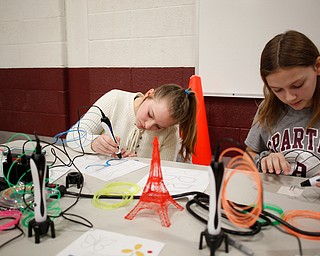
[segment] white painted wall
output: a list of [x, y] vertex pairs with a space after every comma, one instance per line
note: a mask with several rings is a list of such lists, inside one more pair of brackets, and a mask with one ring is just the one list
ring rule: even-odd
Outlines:
[[196, 0], [40, 0], [0, 0], [0, 68], [35, 67], [182, 67], [194, 67], [196, 63]]
[[64, 1], [60, 0], [0, 0], [0, 68], [30, 67], [58, 67], [65, 66], [66, 61], [65, 32]]

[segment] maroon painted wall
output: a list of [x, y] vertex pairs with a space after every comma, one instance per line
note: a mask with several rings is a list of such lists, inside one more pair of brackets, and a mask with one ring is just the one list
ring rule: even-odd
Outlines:
[[34, 133], [35, 131], [40, 135], [53, 135], [65, 128], [67, 123], [67, 94], [65, 78], [66, 69], [24, 69], [19, 68], [15, 69], [0, 69], [0, 130], [5, 131], [21, 132], [26, 133]]
[[[176, 68], [32, 68], [0, 69], [0, 130], [13, 132], [34, 133], [45, 136], [53, 136], [68, 129], [78, 118], [78, 107], [83, 106], [88, 106], [92, 104], [104, 93], [115, 88], [134, 92], [139, 91], [144, 92], [165, 83], [176, 83], [186, 88], [188, 87], [189, 79], [194, 73], [195, 69], [190, 67]], [[232, 138], [242, 144], [251, 125], [254, 114], [257, 108], [258, 99], [214, 97], [205, 97], [209, 133], [212, 152], [217, 142], [222, 144], [222, 149], [236, 144], [223, 142], [223, 138]], [[81, 109], [80, 114], [84, 113], [86, 109]]]

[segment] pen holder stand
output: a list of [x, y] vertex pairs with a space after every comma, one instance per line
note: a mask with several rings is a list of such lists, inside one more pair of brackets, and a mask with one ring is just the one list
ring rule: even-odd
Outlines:
[[48, 216], [46, 220], [47, 221], [40, 222], [36, 222], [35, 219], [33, 219], [29, 222], [28, 227], [28, 237], [31, 237], [32, 235], [32, 229], [34, 230], [35, 234], [35, 243], [40, 243], [40, 237], [47, 234], [50, 226], [51, 230], [51, 237], [54, 238], [55, 238], [55, 234], [54, 223]]
[[200, 239], [199, 248], [201, 251], [202, 247], [203, 238], [204, 236], [207, 244], [207, 245], [210, 249], [210, 256], [214, 256], [215, 255], [215, 251], [220, 247], [224, 239], [225, 245], [225, 252], [227, 253], [229, 252], [228, 243], [228, 235], [221, 231], [220, 234], [216, 235], [209, 234], [208, 230], [206, 229], [205, 231], [201, 232]]
[[77, 189], [81, 189], [80, 188], [83, 183], [84, 179], [82, 174], [78, 172], [72, 172], [68, 173], [68, 174], [66, 178], [66, 188], [69, 188], [70, 183], [71, 184], [75, 184], [77, 185]]

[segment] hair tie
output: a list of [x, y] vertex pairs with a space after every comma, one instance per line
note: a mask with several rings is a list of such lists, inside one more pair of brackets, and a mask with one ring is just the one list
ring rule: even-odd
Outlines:
[[187, 89], [185, 89], [185, 91], [189, 97], [190, 93], [189, 88]]

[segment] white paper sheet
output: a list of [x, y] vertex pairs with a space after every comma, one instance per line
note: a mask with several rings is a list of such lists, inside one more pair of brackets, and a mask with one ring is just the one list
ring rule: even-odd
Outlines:
[[[195, 191], [204, 192], [208, 186], [209, 182], [208, 172], [204, 171], [189, 169], [176, 168], [172, 167], [161, 167], [164, 183], [170, 195], [173, 195], [188, 192]], [[141, 188], [141, 193], [146, 184], [149, 174], [142, 179], [137, 183]]]
[[118, 233], [112, 232], [96, 229], [91, 229], [82, 235], [67, 247], [56, 255], [59, 256], [125, 256], [138, 255], [155, 256], [159, 255], [165, 244], [160, 242], [133, 236], [129, 236]]
[[300, 189], [294, 186], [281, 186], [277, 192], [277, 193], [290, 196], [293, 197], [300, 197], [302, 195], [303, 191], [303, 189]]
[[145, 163], [135, 160], [128, 159], [126, 158], [116, 163], [115, 165], [109, 166], [106, 165], [108, 158], [104, 156], [96, 155], [85, 155], [80, 157], [75, 160], [75, 163], [81, 172], [99, 179], [106, 181], [125, 175], [142, 168], [149, 165]]

